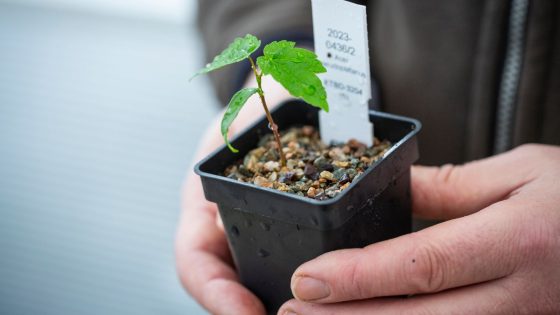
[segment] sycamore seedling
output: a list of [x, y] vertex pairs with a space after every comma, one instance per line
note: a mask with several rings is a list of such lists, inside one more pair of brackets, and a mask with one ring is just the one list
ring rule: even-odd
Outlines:
[[308, 50], [296, 47], [294, 42], [284, 40], [272, 42], [264, 47], [263, 54], [257, 58], [256, 63], [251, 56], [261, 45], [261, 41], [255, 36], [248, 34], [244, 37], [237, 38], [209, 64], [194, 75], [193, 77], [210, 72], [235, 63], [248, 59], [257, 83], [257, 88], [244, 88], [234, 94], [229, 103], [223, 117], [221, 124], [221, 132], [227, 145], [232, 152], [239, 152], [228, 141], [228, 130], [242, 108], [251, 96], [258, 94], [266, 115], [270, 128], [274, 135], [282, 166], [287, 163], [283, 152], [277, 125], [274, 122], [266, 103], [265, 95], [261, 84], [263, 75], [270, 75], [278, 82], [293, 96], [302, 99], [309, 104], [317, 107], [328, 112], [329, 108], [325, 89], [317, 74], [326, 72], [325, 68], [314, 53]]

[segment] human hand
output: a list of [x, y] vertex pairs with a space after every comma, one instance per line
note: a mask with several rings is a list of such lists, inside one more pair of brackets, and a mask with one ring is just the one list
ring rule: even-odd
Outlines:
[[[247, 289], [240, 284], [233, 265], [226, 239], [216, 205], [205, 200], [200, 178], [191, 171], [182, 189], [182, 214], [177, 231], [175, 248], [177, 272], [184, 287], [200, 304], [213, 314], [235, 314], [258, 315], [265, 314], [265, 310], [261, 302]], [[264, 115], [262, 106], [256, 97], [252, 97], [244, 107], [235, 121], [230, 128], [230, 132], [234, 134]], [[199, 160], [224, 143], [220, 131], [221, 115], [209, 128], [196, 155], [195, 161]], [[289, 98], [289, 94], [269, 77], [263, 77], [263, 89], [266, 89], [268, 104], [272, 107]], [[254, 86], [253, 82], [247, 82], [247, 85]]]
[[[278, 314], [547, 314], [560, 314], [560, 148], [541, 145], [525, 145], [507, 153], [461, 166], [425, 167], [413, 167], [412, 174], [413, 211], [420, 217], [435, 219], [450, 220], [421, 231], [359, 249], [340, 250], [325, 254], [300, 266], [292, 276], [292, 290], [297, 300], [287, 301]], [[391, 296], [414, 295], [405, 299]]]

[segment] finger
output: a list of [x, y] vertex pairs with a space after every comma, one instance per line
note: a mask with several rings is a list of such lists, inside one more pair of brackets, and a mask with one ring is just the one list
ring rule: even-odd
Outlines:
[[185, 191], [183, 205], [184, 209], [178, 231], [176, 246], [177, 269], [182, 284], [191, 295], [213, 314], [264, 314], [264, 308], [259, 300], [248, 290], [239, 283], [236, 273], [231, 266], [231, 257], [223, 230], [216, 225], [217, 210], [215, 205], [204, 200], [199, 178], [192, 176], [185, 185], [190, 188]]
[[216, 226], [213, 211], [202, 211], [196, 216], [184, 215], [186, 229], [180, 229], [179, 233], [184, 234], [177, 237], [178, 240], [185, 240], [176, 244], [177, 267], [180, 280], [183, 285], [191, 295], [213, 314], [230, 314], [235, 313], [260, 315], [265, 313], [264, 308], [259, 300], [248, 290], [239, 283], [236, 273], [230, 264], [231, 260], [224, 233]]
[[[504, 201], [476, 214], [466, 217], [445, 222], [422, 231], [371, 245], [362, 249], [350, 249], [331, 252], [303, 264], [294, 273], [291, 284], [294, 297], [303, 301], [312, 301], [316, 303], [328, 303], [376, 297], [436, 292], [452, 288], [504, 277], [514, 272], [518, 259], [512, 255], [516, 230], [508, 217], [500, 212], [511, 207], [512, 201]], [[490, 222], [501, 222], [491, 226]]]
[[522, 147], [500, 155], [459, 166], [447, 165], [440, 167], [429, 167], [413, 166], [411, 180], [413, 211], [417, 216], [430, 219], [449, 219], [464, 216], [480, 210], [494, 203], [505, 199], [520, 187], [532, 180], [534, 175], [533, 168], [533, 163], [528, 163], [530, 151]]
[[465, 314], [514, 314], [519, 313], [519, 307], [523, 301], [512, 295], [512, 290], [509, 289], [508, 279], [502, 279], [495, 281], [489, 282], [430, 295], [416, 296], [408, 298], [383, 298], [332, 304], [316, 304], [303, 302], [296, 300], [290, 300], [281, 307], [278, 313], [279, 315], [292, 314], [307, 314], [320, 315], [335, 314], [339, 315], [370, 314], [381, 314], [386, 315], [399, 314], [420, 314], [443, 315], [454, 314], [458, 315]]

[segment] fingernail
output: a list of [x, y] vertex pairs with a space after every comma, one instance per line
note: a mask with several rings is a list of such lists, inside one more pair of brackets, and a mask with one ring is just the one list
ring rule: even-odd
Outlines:
[[300, 300], [307, 301], [311, 301], [325, 298], [330, 295], [330, 290], [328, 286], [322, 281], [309, 277], [304, 276], [300, 276], [295, 278], [293, 289], [293, 293], [296, 298]]

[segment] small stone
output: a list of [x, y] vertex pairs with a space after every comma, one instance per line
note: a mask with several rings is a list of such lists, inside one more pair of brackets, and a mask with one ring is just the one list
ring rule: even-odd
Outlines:
[[334, 160], [335, 161], [343, 161], [347, 160], [346, 153], [345, 155], [343, 151], [341, 148], [335, 147], [336, 148], [332, 148], [328, 153], [328, 156]]
[[356, 177], [357, 173], [357, 171], [356, 170], [351, 168], [352, 169], [348, 169], [346, 173], [349, 176], [350, 180], [354, 179]]
[[273, 150], [269, 150], [263, 155], [263, 159], [266, 161], [276, 161], [279, 159], [278, 154], [276, 149], [271, 149]]
[[278, 174], [277, 172], [273, 172], [269, 174], [268, 179], [271, 181], [276, 181], [278, 178]]
[[340, 168], [346, 168], [351, 164], [347, 161], [336, 161], [332, 163], [334, 164], [333, 165]]
[[292, 170], [297, 167], [298, 161], [293, 159], [290, 159], [286, 161], [286, 166], [289, 167], [287, 168]]
[[283, 143], [287, 143], [291, 141], [297, 141], [297, 131], [294, 129], [292, 129], [289, 131], [281, 137], [281, 142]]
[[367, 165], [368, 165], [372, 162], [371, 161], [368, 157], [362, 156], [360, 159], [360, 161]]
[[304, 175], [304, 170], [297, 168], [299, 169], [296, 169], [294, 173], [294, 177], [297, 179], [301, 179]]
[[311, 164], [307, 164], [306, 166], [305, 164], [304, 172], [305, 176], [311, 177], [317, 173], [317, 169], [312, 165]]
[[328, 197], [333, 198], [339, 193], [338, 187], [337, 186], [333, 186], [325, 190], [325, 193]]
[[303, 136], [307, 137], [311, 137], [315, 131], [315, 128], [311, 126], [305, 126], [303, 127], [302, 128], [302, 132]]
[[294, 178], [295, 172], [291, 171], [287, 171], [289, 172], [281, 173], [280, 179], [279, 177], [279, 182], [283, 183], [287, 183], [291, 182]]
[[322, 156], [317, 157], [313, 163], [314, 166], [321, 170], [323, 170], [324, 169], [326, 165], [330, 165], [330, 164], [326, 158]]
[[293, 150], [297, 150], [300, 146], [298, 142], [296, 141], [290, 141], [288, 144], [288, 148], [289, 148]]
[[336, 169], [332, 174], [334, 178], [338, 181], [340, 181], [343, 176], [346, 175], [346, 171], [343, 169]]
[[343, 146], [342, 150], [344, 154], [349, 154], [351, 153], [351, 149], [348, 145], [344, 145], [346, 146]]
[[269, 161], [263, 164], [265, 165], [263, 166], [266, 171], [271, 172], [275, 171], [279, 171], [280, 167], [280, 163], [275, 161]]
[[256, 164], [258, 163], [258, 159], [254, 156], [252, 155], [248, 155], [244, 158], [244, 162], [243, 164], [245, 167], [247, 169], [253, 172], [253, 173], [257, 171]]
[[361, 147], [357, 148], [354, 154], [354, 157], [359, 158], [363, 156], [364, 155], [366, 151], [366, 147], [364, 146], [365, 147]]
[[249, 155], [251, 155], [258, 159], [260, 159], [266, 152], [267, 151], [266, 148], [262, 147], [260, 147], [255, 149], [254, 149], [249, 152]]
[[344, 190], [350, 186], [350, 182], [347, 182], [347, 183], [341, 186], [340, 189], [341, 191]]
[[328, 199], [328, 195], [327, 197], [323, 189], [317, 189], [315, 197], [315, 199], [320, 200], [324, 200]]
[[240, 165], [238, 169], [238, 172], [242, 175], [248, 177], [252, 177], [254, 174], [255, 173], [251, 171], [244, 166], [245, 165]]
[[274, 187], [280, 191], [286, 192], [290, 191], [290, 187], [287, 185], [283, 183], [275, 183]]
[[313, 198], [315, 198], [317, 191], [314, 187], [310, 187], [307, 192], [307, 196]]
[[350, 148], [355, 149], [364, 148], [365, 150], [366, 146], [366, 145], [362, 143], [355, 139], [350, 139], [347, 144]]
[[332, 173], [328, 171], [322, 171], [320, 174], [320, 178], [323, 179], [329, 180], [330, 181], [334, 181], [335, 179]]
[[344, 184], [349, 183], [351, 180], [348, 174], [348, 173], [345, 172], [343, 176], [339, 179], [339, 184], [343, 185]]
[[261, 176], [257, 176], [254, 180], [254, 184], [261, 187], [269, 188], [273, 188], [273, 183], [266, 178]]

